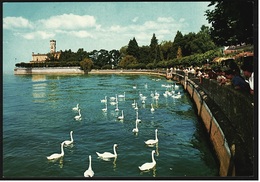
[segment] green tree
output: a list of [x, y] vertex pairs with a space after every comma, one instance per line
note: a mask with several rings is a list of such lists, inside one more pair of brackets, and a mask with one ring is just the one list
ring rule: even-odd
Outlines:
[[164, 60], [169, 60], [170, 58], [171, 50], [172, 46], [172, 42], [170, 41], [162, 41], [160, 45], [160, 49], [162, 53], [163, 59]]
[[139, 47], [137, 42], [134, 36], [133, 40], [130, 40], [127, 48], [126, 51], [128, 55], [132, 55], [133, 56], [137, 59], [139, 59], [140, 55], [139, 57], [140, 53], [139, 55]]
[[120, 52], [118, 50], [112, 49], [114, 50], [109, 51], [109, 59], [110, 57], [109, 62], [108, 64], [111, 65], [111, 68], [113, 64], [113, 66], [117, 66], [121, 58]]
[[201, 29], [196, 35], [196, 39], [194, 41], [196, 45], [197, 43], [198, 49], [198, 51], [194, 51], [194, 52], [199, 53], [204, 53], [210, 50], [216, 49], [217, 47], [210, 36], [210, 31], [209, 27], [208, 27], [204, 25], [203, 26], [202, 24]]
[[[216, 44], [221, 46], [228, 45], [236, 45], [242, 43], [248, 43], [252, 44], [253, 42], [254, 26], [258, 25], [255, 17], [254, 19], [254, 14], [257, 14], [257, 3], [253, 1], [241, 0], [221, 1], [213, 0], [208, 6], [212, 6], [216, 7], [212, 10], [206, 10], [206, 14], [208, 22], [212, 25], [210, 29], [212, 39]], [[257, 31], [257, 29], [254, 30]]]
[[119, 53], [120, 51], [120, 56], [123, 57], [127, 55], [127, 51], [126, 51], [128, 46], [124, 46], [120, 48]]
[[139, 50], [140, 54], [140, 57], [138, 61], [140, 63], [147, 65], [149, 62], [150, 64], [150, 56], [149, 58], [150, 52], [150, 47], [148, 46], [143, 46], [139, 48], [140, 52]]
[[121, 61], [119, 62], [119, 66], [122, 68], [127, 68], [132, 65], [134, 64], [138, 64], [138, 62], [136, 58], [134, 56], [130, 55], [125, 55], [127, 56], [123, 57]]
[[80, 60], [80, 66], [82, 70], [84, 70], [85, 73], [88, 73], [90, 70], [91, 72], [91, 70], [93, 67], [93, 61], [92, 60], [88, 58], [84, 58], [81, 62]]
[[176, 35], [172, 44], [172, 47], [170, 53], [170, 58], [173, 59], [177, 57], [177, 55], [178, 47], [182, 47], [182, 48], [184, 47], [183, 38], [183, 34], [179, 31], [177, 31]]
[[155, 65], [158, 61], [159, 63], [159, 58], [158, 45], [158, 41], [155, 35], [156, 34], [153, 34], [150, 45], [150, 58], [151, 60]]
[[177, 52], [177, 59], [182, 58], [182, 51], [180, 46], [179, 45]]

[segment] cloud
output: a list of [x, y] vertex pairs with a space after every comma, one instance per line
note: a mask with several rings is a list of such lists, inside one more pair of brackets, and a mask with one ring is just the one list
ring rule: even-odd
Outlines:
[[118, 33], [122, 33], [126, 31], [127, 27], [123, 27], [119, 25], [114, 25], [110, 27], [109, 30], [109, 31]]
[[47, 19], [42, 19], [38, 21], [38, 24], [48, 29], [60, 29], [64, 30], [65, 29], [70, 30], [74, 30], [86, 28], [91, 27], [98, 27], [98, 25], [96, 23], [95, 17], [88, 15], [82, 15], [68, 14], [65, 14], [61, 15], [53, 16]]
[[52, 38], [56, 35], [54, 33], [50, 33], [43, 31], [35, 31], [37, 32], [23, 33], [19, 34], [24, 38], [29, 40], [36, 39], [47, 39]]
[[22, 17], [6, 17], [4, 18], [3, 19], [3, 28], [6, 29], [16, 29], [27, 28], [32, 29], [33, 27], [32, 23], [28, 20]]
[[163, 23], [169, 23], [174, 22], [174, 19], [171, 17], [158, 17], [157, 20], [158, 22]]
[[138, 21], [139, 17], [134, 17], [136, 18], [132, 19], [132, 22], [137, 22], [137, 19]]
[[83, 38], [88, 38], [86, 37], [91, 38], [93, 38], [93, 35], [87, 31], [81, 30], [79, 31], [58, 31], [59, 33], [68, 34], [66, 35], [76, 37]]
[[[22, 17], [7, 17], [2, 20], [4, 20], [3, 25], [5, 29], [11, 29], [16, 35], [28, 40], [41, 39], [48, 39], [52, 38], [54, 39], [58, 36], [64, 36], [68, 39], [73, 38], [81, 38], [79, 39], [89, 38], [99, 40], [109, 41], [113, 38], [114, 42], [116, 38], [120, 36], [120, 42], [127, 42], [134, 37], [137, 39], [139, 45], [149, 45], [151, 39], [154, 32], [159, 41], [172, 39], [177, 31], [177, 30], [181, 30], [187, 26], [186, 20], [182, 18], [177, 21], [172, 17], [164, 17], [160, 16], [152, 20], [148, 20], [143, 22], [139, 21], [139, 16], [132, 19], [132, 24], [123, 25], [121, 24], [115, 24], [106, 26], [99, 24], [94, 16], [87, 15], [65, 14], [60, 15], [52, 16], [45, 19], [42, 19], [31, 22], [26, 19]], [[138, 21], [138, 24], [134, 23]]]
[[185, 21], [185, 19], [184, 18], [180, 18], [179, 21], [181, 23]]

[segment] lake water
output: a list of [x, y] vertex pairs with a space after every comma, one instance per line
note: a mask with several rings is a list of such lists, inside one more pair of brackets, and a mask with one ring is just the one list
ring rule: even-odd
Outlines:
[[[218, 166], [203, 127], [196, 113], [194, 105], [181, 85], [175, 89], [175, 82], [167, 80], [162, 77], [147, 75], [79, 75], [68, 76], [54, 75], [16, 75], [3, 74], [3, 177], [15, 179], [28, 178], [40, 179], [51, 178], [66, 178], [75, 179], [82, 178], [89, 165], [88, 155], [92, 155], [92, 168], [95, 173], [94, 177], [99, 177], [106, 179], [113, 177], [130, 178], [168, 178], [172, 179], [181, 177], [211, 177], [218, 176]], [[55, 161], [50, 161], [46, 157], [52, 154], [61, 152], [61, 142], [70, 139], [70, 131], [73, 131], [74, 144], [64, 147], [64, 157]], [[116, 160], [105, 161], [97, 157], [96, 152], [113, 152], [113, 144], [119, 145], [116, 150], [118, 155]], [[149, 171], [141, 172], [138, 167], [144, 163], [152, 161], [151, 154], [152, 150], [156, 151], [154, 156], [156, 163], [155, 168]], [[131, 131], [135, 128], [136, 112], [132, 104], [136, 100], [138, 107], [138, 118], [142, 120], [138, 125], [139, 131], [137, 135]], [[118, 98], [118, 104], [119, 112], [115, 111], [116, 106], [111, 103], [109, 97], [113, 97], [117, 94], [125, 94], [125, 98]], [[155, 129], [158, 129], [158, 144], [154, 146], [146, 146], [144, 141], [155, 138]], [[180, 92], [181, 98], [166, 97], [162, 94], [167, 90]], [[73, 118], [79, 113], [71, 109], [78, 104], [81, 110], [82, 119], [78, 121]], [[106, 95], [108, 99], [106, 112], [101, 111], [106, 106], [101, 101]], [[121, 115], [121, 110], [124, 110], [124, 120], [120, 121], [117, 117]], [[159, 100], [152, 97], [153, 93], [160, 93]], [[144, 105], [139, 94], [146, 97]], [[151, 102], [156, 110], [151, 112]]]

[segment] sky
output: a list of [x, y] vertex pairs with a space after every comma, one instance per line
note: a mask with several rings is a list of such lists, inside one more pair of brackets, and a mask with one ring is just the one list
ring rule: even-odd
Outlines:
[[32, 60], [32, 52], [45, 54], [50, 51], [50, 40], [56, 40], [56, 51], [63, 51], [71, 49], [75, 53], [80, 47], [89, 52], [96, 50], [104, 49], [109, 51], [114, 49], [118, 50], [122, 47], [127, 45], [131, 39], [135, 38], [139, 46], [149, 45], [153, 34], [155, 34], [159, 44], [163, 41], [173, 41], [178, 30], [184, 35], [191, 32], [198, 33], [202, 25], [210, 26], [206, 20], [205, 11], [208, 9], [209, 1], [171, 2], [167, 1], [165, 2], [2, 2], [3, 14], [3, 73], [9, 72], [13, 72], [16, 63], [23, 62], [28, 62]]

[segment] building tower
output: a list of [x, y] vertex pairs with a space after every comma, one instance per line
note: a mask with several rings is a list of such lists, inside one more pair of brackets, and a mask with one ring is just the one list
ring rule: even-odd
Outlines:
[[50, 53], [55, 53], [56, 51], [56, 40], [50, 40]]

